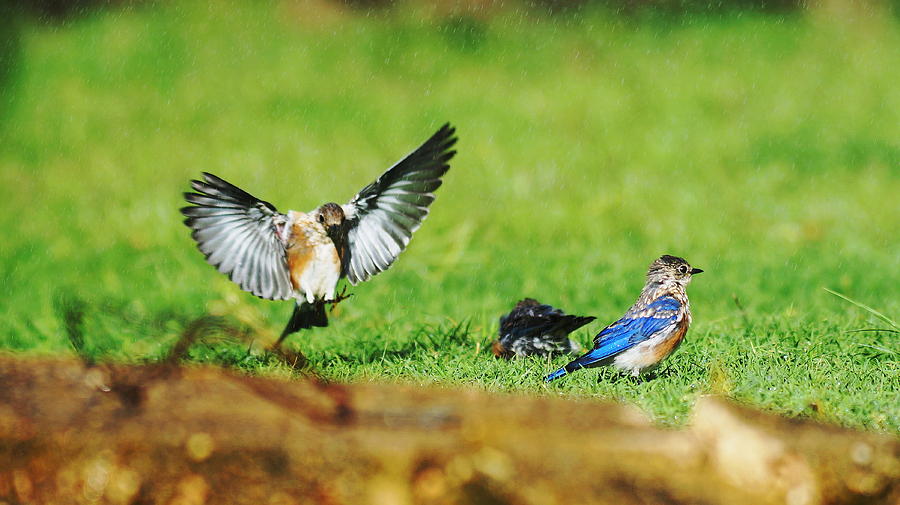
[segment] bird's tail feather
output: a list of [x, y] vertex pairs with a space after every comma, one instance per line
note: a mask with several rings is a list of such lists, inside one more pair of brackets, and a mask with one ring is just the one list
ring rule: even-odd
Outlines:
[[328, 323], [324, 302], [318, 301], [311, 304], [304, 301], [296, 304], [290, 320], [284, 330], [281, 336], [285, 336], [303, 329], [308, 329], [314, 327], [326, 327]]
[[597, 363], [604, 364], [606, 363], [593, 359], [590, 352], [572, 361], [563, 367], [545, 377], [545, 382], [550, 382], [558, 378], [583, 368], [588, 368], [597, 364]]
[[560, 327], [568, 334], [596, 319], [596, 317], [590, 316], [584, 316], [566, 315], [561, 318]]
[[550, 374], [545, 377], [544, 381], [548, 383], [567, 374], [568, 372], [565, 368], [561, 368]]

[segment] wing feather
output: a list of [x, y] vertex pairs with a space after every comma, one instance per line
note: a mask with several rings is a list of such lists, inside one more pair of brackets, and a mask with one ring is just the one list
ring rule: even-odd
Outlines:
[[347, 234], [349, 258], [344, 260], [344, 272], [351, 284], [355, 285], [389, 268], [408, 244], [411, 237], [428, 214], [428, 208], [435, 198], [433, 192], [443, 184], [441, 178], [449, 169], [449, 161], [456, 153], [451, 149], [456, 142], [455, 130], [447, 123], [418, 148], [390, 168], [375, 181], [361, 190], [348, 204], [343, 206], [349, 225]]
[[185, 200], [192, 205], [180, 209], [185, 218], [185, 224], [193, 230], [192, 235], [209, 263], [225, 274], [243, 289], [259, 297], [276, 300], [294, 298], [287, 265], [285, 245], [276, 232], [277, 225], [286, 221], [287, 217], [269, 203], [258, 199], [215, 175], [203, 172], [203, 180], [190, 181], [195, 193], [185, 193]]
[[548, 352], [564, 351], [569, 348], [568, 334], [595, 319], [594, 317], [568, 315], [563, 311], [530, 298], [526, 298], [517, 303], [513, 310], [500, 318], [499, 332], [499, 340], [502, 346], [507, 348], [514, 347], [516, 341], [520, 342], [521, 349], [531, 354], [544, 354]]
[[676, 324], [680, 302], [670, 295], [660, 298], [643, 308], [634, 307], [620, 319], [604, 328], [594, 339], [594, 348], [568, 365], [565, 369], [575, 369], [604, 363], [615, 356], [649, 339], [667, 327]]

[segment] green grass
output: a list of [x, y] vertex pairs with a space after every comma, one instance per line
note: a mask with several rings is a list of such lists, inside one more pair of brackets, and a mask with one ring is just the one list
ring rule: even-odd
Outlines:
[[[636, 403], [665, 425], [684, 423], [696, 396], [713, 392], [779, 412], [897, 433], [900, 429], [900, 348], [896, 332], [851, 330], [887, 327], [881, 319], [823, 290], [830, 288], [895, 320], [900, 312], [900, 26], [886, 13], [751, 15], [641, 22], [588, 12], [549, 18], [510, 10], [488, 17], [430, 15], [420, 19], [401, 10], [370, 14], [250, 2], [231, 11], [180, 1], [88, 14], [61, 25], [22, 22], [18, 63], [2, 91], [4, 120], [0, 126], [0, 349], [31, 354], [71, 354], [67, 325], [83, 333], [83, 351], [92, 358], [139, 362], [161, 359], [191, 321], [210, 313], [223, 314], [259, 345], [283, 327], [291, 304], [266, 302], [242, 292], [203, 261], [178, 213], [188, 181], [206, 169], [285, 209], [309, 210], [327, 199], [342, 202], [449, 119], [459, 128], [459, 151], [426, 223], [393, 268], [362, 286], [332, 317], [331, 326], [290, 338], [324, 376], [341, 381], [393, 380], [478, 386], [493, 390], [614, 398]], [[584, 371], [545, 387], [540, 379], [566, 359], [499, 362], [487, 352], [500, 315], [526, 295], [599, 320], [576, 334], [583, 344], [634, 302], [648, 264], [662, 253], [679, 254], [706, 271], [689, 287], [695, 322], [686, 342], [651, 381], [635, 381], [608, 370]], [[191, 347], [189, 361], [238, 367], [251, 373], [290, 375], [289, 368], [239, 339], [219, 335]]]

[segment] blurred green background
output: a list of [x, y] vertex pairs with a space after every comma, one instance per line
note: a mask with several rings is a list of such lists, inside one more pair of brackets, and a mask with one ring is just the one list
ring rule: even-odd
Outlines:
[[[182, 194], [202, 171], [214, 172], [284, 210], [310, 210], [325, 201], [343, 202], [448, 120], [458, 127], [459, 150], [427, 221], [392, 269], [363, 285], [332, 316], [331, 326], [290, 338], [324, 376], [339, 380], [406, 380], [618, 398], [639, 403], [662, 423], [682, 423], [696, 394], [715, 392], [777, 411], [897, 432], [900, 428], [900, 344], [889, 324], [823, 290], [826, 286], [897, 319], [900, 303], [900, 25], [891, 4], [824, 2], [806, 8], [787, 2], [718, 4], [714, 10], [693, 2], [562, 3], [460, 2], [370, 4], [317, 1], [245, 1], [213, 6], [190, 0], [126, 3], [37, 2], [1, 15], [0, 122], [0, 349], [31, 354], [70, 354], [73, 340], [92, 358], [137, 362], [160, 359], [192, 321], [209, 313], [222, 315], [258, 346], [222, 334], [192, 347], [190, 360], [234, 366], [255, 373], [291, 375], [295, 372], [258, 349], [272, 339], [289, 317], [291, 304], [261, 301], [241, 291], [204, 262], [181, 221]], [[679, 255], [706, 271], [690, 288], [695, 324], [686, 342], [652, 381], [633, 381], [606, 370], [582, 372], [547, 388], [540, 377], [567, 360], [498, 362], [487, 351], [500, 316], [526, 295], [599, 320], [576, 335], [584, 343], [634, 302], [648, 264], [663, 253]]]

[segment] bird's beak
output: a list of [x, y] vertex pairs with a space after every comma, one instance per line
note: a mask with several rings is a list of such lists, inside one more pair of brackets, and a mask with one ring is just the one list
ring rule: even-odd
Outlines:
[[691, 269], [690, 274], [694, 275], [697, 274], [702, 273], [703, 271], [702, 269], [694, 268]]

